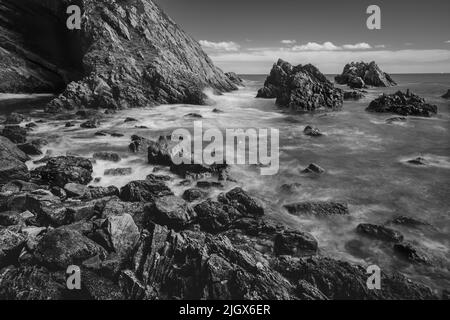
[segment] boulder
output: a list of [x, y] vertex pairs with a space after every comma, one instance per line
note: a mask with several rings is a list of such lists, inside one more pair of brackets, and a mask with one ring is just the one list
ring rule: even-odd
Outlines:
[[5, 126], [1, 133], [1, 135], [5, 137], [15, 144], [21, 144], [26, 142], [27, 138], [27, 130], [17, 125], [7, 125], [9, 126]]
[[195, 180], [208, 178], [215, 177], [222, 181], [228, 179], [228, 172], [229, 166], [226, 164], [214, 164], [210, 165], [202, 164], [197, 164], [181, 164], [177, 165], [173, 164], [170, 168], [170, 171], [180, 176], [184, 179], [188, 179]]
[[124, 121], [125, 123], [130, 122], [137, 122], [138, 120], [134, 118], [130, 117], [127, 117]]
[[32, 156], [37, 156], [42, 155], [40, 141], [35, 140], [30, 142], [18, 145], [18, 148], [26, 154]]
[[421, 219], [413, 218], [415, 217], [403, 216], [398, 216], [389, 221], [389, 223], [400, 225], [408, 227], [412, 227], [416, 228], [422, 226], [427, 226], [431, 227], [431, 224]]
[[219, 188], [223, 188], [224, 186], [222, 183], [213, 181], [198, 181], [196, 184], [197, 187], [203, 189]]
[[356, 91], [355, 90], [351, 91], [345, 91], [344, 94], [344, 100], [359, 100], [363, 98], [364, 98], [364, 94], [360, 91]]
[[183, 196], [182, 194], [183, 199], [189, 202], [192, 202], [206, 197], [207, 195], [208, 194], [204, 191], [200, 189], [196, 188], [192, 188], [184, 191]]
[[120, 198], [124, 201], [134, 202], [147, 201], [145, 202], [151, 201], [156, 198], [164, 196], [173, 195], [172, 191], [162, 182], [159, 181], [142, 180], [138, 181], [133, 181], [121, 188], [120, 193]]
[[88, 192], [88, 188], [86, 185], [75, 183], [69, 183], [64, 186], [64, 189], [68, 197], [73, 197], [78, 198], [76, 197], [81, 197], [87, 193]]
[[26, 181], [30, 179], [30, 174], [27, 167], [23, 162], [16, 158], [6, 156], [5, 158], [1, 153], [0, 156], [0, 184], [5, 184], [12, 180], [22, 180]]
[[106, 257], [106, 253], [105, 249], [80, 233], [75, 231], [62, 228], [63, 229], [55, 229], [47, 232], [39, 242], [34, 253], [36, 258], [40, 264], [49, 268], [52, 269], [66, 270], [69, 265], [81, 265], [82, 262], [96, 255]]
[[365, 85], [379, 87], [388, 87], [397, 85], [393, 79], [392, 79], [390, 75], [382, 71], [376, 63], [373, 61], [369, 63], [361, 62], [353, 62], [346, 65], [343, 70], [342, 74], [335, 77], [335, 81], [339, 84], [345, 85], [346, 84], [351, 87], [358, 88], [363, 88]]
[[22, 151], [10, 140], [7, 138], [0, 135], [0, 159], [8, 157], [9, 158], [14, 158], [22, 162], [28, 161], [30, 158]]
[[109, 152], [97, 152], [93, 154], [93, 158], [97, 160], [102, 160], [107, 161], [118, 162], [122, 159], [121, 158], [117, 153]]
[[393, 94], [388, 95], [384, 94], [371, 102], [366, 110], [370, 112], [385, 113], [393, 113], [398, 114], [404, 116], [413, 116], [430, 117], [433, 115], [437, 114], [437, 106], [426, 103], [424, 99], [412, 93], [409, 90], [405, 93], [399, 91]]
[[274, 241], [274, 253], [277, 255], [283, 255], [302, 256], [313, 255], [317, 253], [318, 248], [318, 244], [316, 239], [311, 235], [302, 231], [286, 229], [276, 235]]
[[138, 228], [135, 223], [131, 215], [127, 213], [123, 213], [122, 215], [116, 215], [108, 217], [104, 223], [103, 227], [106, 231], [110, 238], [113, 246], [112, 248], [120, 257], [124, 258], [128, 256], [139, 238], [140, 233]]
[[103, 207], [101, 211], [101, 218], [106, 218], [117, 215], [121, 215], [125, 213], [130, 214], [133, 218], [134, 221], [138, 227], [142, 228], [146, 203], [140, 202], [125, 202], [116, 197], [113, 197], [107, 201]]
[[128, 168], [117, 168], [107, 169], [104, 171], [104, 175], [107, 176], [124, 176], [131, 175], [132, 173], [132, 168], [130, 167], [126, 167]]
[[12, 112], [6, 117], [5, 124], [9, 124], [7, 125], [14, 124], [19, 124], [25, 120], [25, 117], [22, 115], [18, 113]]
[[9, 226], [16, 225], [24, 223], [24, 220], [22, 216], [19, 212], [15, 211], [7, 211], [3, 212], [0, 212], [0, 226]]
[[29, 182], [21, 180], [11, 180], [11, 181], [1, 187], [1, 192], [12, 193], [29, 192], [37, 190], [42, 188], [42, 187], [36, 184]]
[[155, 198], [145, 209], [145, 218], [146, 224], [150, 223], [154, 223], [165, 226], [171, 229], [179, 230], [184, 228], [192, 222], [196, 215], [190, 206], [181, 198], [171, 195]]
[[246, 192], [240, 187], [237, 187], [224, 194], [220, 194], [218, 198], [220, 202], [231, 206], [240, 212], [242, 215], [256, 217], [260, 217], [264, 215], [264, 209], [261, 203], [257, 200], [253, 198]]
[[306, 173], [306, 174], [310, 173], [321, 174], [325, 172], [325, 170], [317, 164], [311, 163], [308, 167], [301, 171], [302, 173]]
[[314, 66], [310, 64], [304, 66], [300, 65], [294, 67], [287, 62], [280, 59], [273, 67], [268, 77], [265, 82], [264, 87], [258, 91], [257, 97], [262, 98], [276, 98], [276, 102], [280, 107], [299, 112], [319, 112], [336, 111], [341, 109], [343, 104], [343, 94], [342, 90], [335, 88], [333, 84]]
[[50, 158], [45, 166], [36, 168], [32, 173], [32, 175], [53, 186], [53, 185], [63, 187], [68, 183], [88, 184], [92, 179], [92, 174], [93, 170], [92, 163], [87, 159], [79, 157], [69, 156], [59, 156], [61, 157]]
[[312, 128], [314, 127], [307, 125], [304, 130], [304, 134], [309, 136], [316, 137], [321, 136], [323, 135], [318, 128]]
[[0, 228], [0, 268], [16, 263], [16, 262], [23, 247], [25, 245], [26, 239], [24, 235], [17, 233], [7, 228]]
[[414, 165], [421, 166], [429, 165], [430, 164], [428, 160], [422, 157], [418, 157], [407, 161], [407, 163]]
[[148, 147], [148, 161], [150, 164], [154, 164], [166, 166], [170, 166], [173, 165], [172, 157], [175, 156], [176, 152], [177, 152], [175, 148], [178, 143], [171, 140], [170, 137], [161, 136], [158, 141], [150, 141]]
[[97, 119], [93, 119], [89, 120], [80, 124], [81, 129], [82, 128], [91, 129], [96, 128], [100, 126], [100, 121]]
[[411, 263], [416, 264], [421, 264], [430, 265], [431, 261], [427, 254], [423, 252], [424, 251], [411, 242], [407, 241], [399, 243], [398, 243], [394, 245], [394, 251], [401, 257]]
[[196, 113], [191, 113], [187, 114], [183, 117], [192, 118], [202, 118], [204, 117], [200, 114]]
[[242, 215], [232, 207], [228, 205], [208, 199], [194, 206], [194, 210], [197, 216], [196, 220], [200, 226], [202, 230], [212, 233], [220, 232], [228, 229], [232, 222]]
[[334, 215], [349, 215], [348, 205], [343, 203], [338, 202], [326, 201], [315, 201], [317, 202], [309, 201], [301, 202], [284, 205], [284, 207], [290, 214], [298, 216], [301, 215], [329, 216]]
[[143, 137], [141, 137], [137, 135], [133, 135], [131, 138], [132, 142], [130, 143], [129, 148], [130, 152], [135, 153], [141, 152], [143, 151], [147, 151], [149, 146], [152, 145], [153, 142]]
[[48, 226], [48, 225], [56, 227], [68, 224], [73, 222], [73, 215], [68, 212], [66, 207], [62, 204], [60, 198], [53, 195], [50, 191], [42, 190], [37, 190], [25, 195], [25, 203], [23, 208], [22, 206], [22, 210], [28, 210], [31, 212], [36, 214], [36, 220], [39, 225], [44, 226]]
[[388, 228], [384, 226], [371, 224], [359, 224], [356, 229], [358, 233], [372, 238], [384, 241], [393, 242], [399, 242], [403, 241], [403, 235], [399, 232], [395, 230]]

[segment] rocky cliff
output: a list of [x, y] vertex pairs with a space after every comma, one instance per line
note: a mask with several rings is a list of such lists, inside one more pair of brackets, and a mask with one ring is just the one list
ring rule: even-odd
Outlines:
[[272, 69], [265, 82], [264, 87], [259, 90], [257, 96], [259, 98], [276, 98], [276, 102], [280, 107], [292, 109], [293, 111], [306, 112], [335, 111], [341, 109], [343, 104], [343, 94], [342, 90], [335, 88], [333, 84], [314, 66], [310, 64], [294, 66], [287, 62], [279, 59]]
[[396, 84], [390, 75], [382, 71], [376, 63], [373, 61], [369, 63], [361, 62], [353, 62], [346, 65], [341, 75], [336, 76], [335, 79], [338, 84], [346, 84], [353, 88], [363, 88], [367, 86], [384, 87], [395, 86]]
[[[196, 41], [188, 35], [150, 0], [75, 0], [0, 0], [0, 76], [3, 80], [0, 85], [0, 92], [63, 92], [49, 106], [50, 112], [65, 109], [100, 107], [111, 108], [137, 107], [165, 103], [202, 103], [204, 87], [210, 87], [218, 91], [229, 91], [237, 88], [232, 81], [219, 69], [215, 66]], [[69, 30], [66, 26], [66, 9], [71, 4], [77, 4], [82, 10], [81, 30]]]

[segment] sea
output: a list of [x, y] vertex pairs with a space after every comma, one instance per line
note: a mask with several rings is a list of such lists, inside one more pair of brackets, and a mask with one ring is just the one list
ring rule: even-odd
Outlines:
[[[119, 153], [122, 159], [118, 164], [97, 160], [94, 165], [94, 176], [101, 179], [92, 185], [115, 185], [120, 187], [133, 180], [143, 179], [154, 170], [154, 166], [147, 164], [146, 154], [132, 154], [127, 150], [132, 134], [154, 139], [180, 128], [192, 129], [194, 121], [201, 120], [204, 127], [223, 130], [235, 128], [276, 129], [280, 132], [279, 153], [279, 174], [263, 176], [259, 167], [254, 165], [233, 165], [230, 174], [236, 182], [227, 182], [222, 190], [211, 190], [212, 197], [238, 184], [265, 203], [267, 215], [296, 229], [311, 232], [318, 241], [321, 254], [366, 266], [377, 265], [385, 272], [400, 272], [437, 290], [450, 287], [450, 101], [440, 97], [450, 89], [450, 74], [393, 74], [398, 86], [387, 88], [371, 88], [363, 99], [356, 101], [345, 101], [342, 111], [317, 114], [295, 114], [279, 108], [273, 99], [255, 99], [258, 88], [263, 87], [265, 75], [242, 75], [245, 86], [234, 92], [218, 95], [208, 92], [207, 105], [163, 105], [155, 107], [123, 110], [108, 116], [97, 129], [82, 129], [78, 126], [65, 128], [66, 119], [45, 116], [42, 109], [52, 96], [45, 95], [0, 95], [0, 118], [13, 111], [27, 113], [30, 121], [44, 120], [29, 134], [31, 138], [45, 138], [49, 142], [44, 151], [52, 155], [72, 154], [89, 157], [96, 151], [111, 151]], [[424, 98], [427, 102], [438, 106], [438, 114], [430, 118], [410, 117], [404, 122], [385, 122], [394, 115], [370, 113], [365, 110], [371, 101], [381, 94], [408, 90]], [[356, 228], [359, 223], [385, 224], [403, 234], [406, 241], [410, 241], [430, 257], [431, 264], [412, 264], [396, 254], [391, 243], [371, 239], [357, 233]], [[284, 209], [282, 205], [301, 201], [340, 201], [348, 203], [350, 214], [346, 216], [317, 217], [313, 216], [292, 216]], [[401, 215], [425, 220], [431, 226], [416, 228], [387, 224], [395, 217]], [[119, 167], [132, 167], [132, 175], [116, 177], [103, 175], [105, 170]], [[306, 175], [301, 171], [311, 163], [317, 164], [326, 170], [323, 175]], [[319, 128], [324, 135], [320, 137], [306, 136], [303, 131], [307, 124]], [[181, 178], [173, 176], [170, 187], [179, 195], [188, 187], [179, 185]], [[96, 136], [95, 131], [106, 130], [122, 133], [124, 137]], [[428, 165], [421, 166], [411, 165], [406, 161], [421, 156], [428, 161]], [[191, 113], [201, 114], [202, 118], [185, 117]], [[138, 122], [123, 122], [126, 117], [136, 118]], [[284, 184], [296, 184], [288, 193]], [[27, 164], [31, 168], [38, 166], [31, 161]], [[220, 108], [221, 114], [212, 111]]]

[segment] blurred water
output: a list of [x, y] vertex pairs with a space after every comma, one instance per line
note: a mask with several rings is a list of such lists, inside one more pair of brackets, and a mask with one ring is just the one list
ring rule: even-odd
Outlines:
[[[233, 166], [232, 175], [248, 190], [267, 204], [269, 214], [293, 227], [308, 231], [317, 237], [321, 251], [332, 256], [363, 264], [378, 264], [383, 270], [397, 270], [436, 288], [450, 288], [450, 132], [450, 102], [439, 97], [450, 89], [450, 74], [435, 75], [392, 75], [399, 85], [392, 88], [370, 89], [366, 97], [359, 101], [345, 102], [342, 112], [312, 115], [298, 115], [286, 113], [277, 107], [274, 100], [256, 99], [256, 92], [263, 84], [265, 76], [244, 76], [247, 86], [238, 91], [220, 96], [209, 95], [208, 106], [166, 105], [151, 108], [125, 110], [112, 115], [97, 129], [64, 128], [65, 120], [50, 120], [39, 126], [33, 135], [44, 137], [51, 142], [47, 147], [54, 155], [72, 153], [88, 157], [97, 151], [114, 151], [121, 154], [122, 160], [118, 164], [98, 160], [94, 166], [94, 177], [101, 177], [100, 182], [92, 184], [122, 186], [131, 180], [142, 179], [154, 169], [146, 163], [146, 154], [132, 155], [127, 151], [132, 133], [152, 139], [178, 128], [192, 128], [194, 119], [183, 116], [189, 113], [201, 113], [204, 127], [231, 128], [277, 128], [280, 132], [280, 173], [274, 176], [261, 176], [256, 166]], [[394, 255], [391, 245], [362, 237], [355, 233], [356, 226], [362, 222], [383, 224], [397, 214], [424, 219], [436, 227], [429, 230], [394, 227], [403, 233], [406, 239], [418, 242], [437, 260], [436, 267], [412, 266]], [[371, 101], [383, 92], [388, 93], [408, 89], [423, 97], [430, 103], [438, 105], [439, 114], [431, 119], [411, 117], [406, 122], [388, 124], [384, 121], [393, 115], [367, 113], [365, 109]], [[349, 203], [350, 215], [346, 217], [315, 218], [311, 217], [292, 217], [282, 209], [282, 204], [302, 200], [341, 200]], [[308, 177], [299, 172], [313, 161], [327, 170], [321, 177]], [[133, 167], [133, 175], [122, 177], [106, 177], [102, 174], [106, 168]], [[424, 167], [410, 166], [405, 161], [418, 156], [429, 159], [432, 165]], [[305, 125], [317, 126], [325, 135], [317, 138], [303, 135]], [[98, 137], [93, 134], [100, 130], [109, 130], [124, 134], [124, 137]], [[292, 193], [283, 192], [280, 188], [284, 183], [297, 183], [301, 185]], [[175, 179], [170, 185], [179, 195], [184, 188], [176, 184], [182, 179]], [[126, 117], [137, 118], [138, 122], [123, 122]], [[212, 112], [214, 108], [221, 109], [223, 113]], [[134, 126], [145, 126], [149, 129], [139, 129]]]

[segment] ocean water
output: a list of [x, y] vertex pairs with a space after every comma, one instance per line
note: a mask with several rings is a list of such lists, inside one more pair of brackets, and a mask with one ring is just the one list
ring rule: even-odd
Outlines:
[[[208, 106], [166, 105], [150, 108], [125, 110], [110, 116], [96, 129], [65, 128], [65, 120], [47, 119], [31, 135], [45, 138], [51, 143], [45, 148], [54, 155], [73, 154], [89, 157], [96, 151], [115, 151], [123, 156], [119, 163], [97, 161], [94, 165], [94, 176], [102, 178], [96, 185], [116, 185], [120, 187], [132, 180], [142, 179], [155, 168], [147, 164], [145, 154], [129, 155], [128, 146], [132, 133], [152, 139], [178, 128], [192, 129], [194, 119], [183, 116], [193, 112], [201, 114], [204, 127], [229, 128], [274, 128], [280, 130], [280, 171], [275, 176], [262, 176], [258, 167], [238, 165], [232, 167], [232, 175], [238, 183], [266, 204], [268, 215], [295, 228], [310, 232], [318, 239], [320, 251], [324, 254], [364, 265], [377, 264], [383, 271], [399, 271], [416, 280], [438, 289], [450, 287], [450, 101], [440, 98], [450, 87], [450, 74], [392, 75], [399, 85], [391, 88], [369, 89], [366, 97], [358, 101], [345, 101], [343, 111], [323, 114], [290, 114], [277, 107], [274, 100], [256, 99], [256, 92], [263, 84], [265, 76], [250, 75], [244, 76], [246, 86], [238, 91], [218, 96], [209, 94]], [[392, 245], [358, 235], [355, 230], [359, 223], [383, 224], [397, 215], [419, 218], [430, 223], [434, 227], [417, 229], [398, 226], [391, 226], [403, 234], [405, 239], [424, 249], [433, 261], [433, 266], [411, 265], [395, 255]], [[438, 115], [431, 118], [409, 117], [406, 122], [388, 124], [384, 121], [393, 115], [368, 113], [365, 109], [371, 101], [383, 92], [389, 93], [407, 89], [423, 97], [430, 103], [438, 105]], [[350, 211], [350, 216], [319, 218], [309, 216], [295, 217], [290, 215], [282, 208], [283, 204], [306, 200], [335, 200], [348, 202]], [[32, 121], [41, 117], [42, 101], [16, 99], [12, 105], [30, 114]], [[103, 173], [106, 168], [133, 167], [133, 175], [122, 177], [106, 177]], [[300, 172], [311, 163], [316, 163], [327, 171], [319, 177], [305, 175]], [[431, 161], [429, 166], [410, 166], [405, 161], [419, 155]], [[307, 125], [318, 127], [325, 135], [321, 137], [304, 136], [303, 129]], [[11, 97], [0, 97], [0, 115], [11, 111]], [[98, 130], [110, 130], [125, 134], [119, 138], [94, 136]], [[301, 184], [291, 193], [282, 192], [281, 186], [287, 183]], [[178, 186], [179, 178], [175, 178], [171, 186], [179, 195], [186, 187]], [[126, 116], [138, 119], [137, 123], [123, 123]], [[211, 196], [236, 185], [231, 182], [222, 190], [213, 191]], [[224, 113], [213, 113], [214, 108], [220, 109]], [[149, 129], [137, 129], [137, 124]]]

